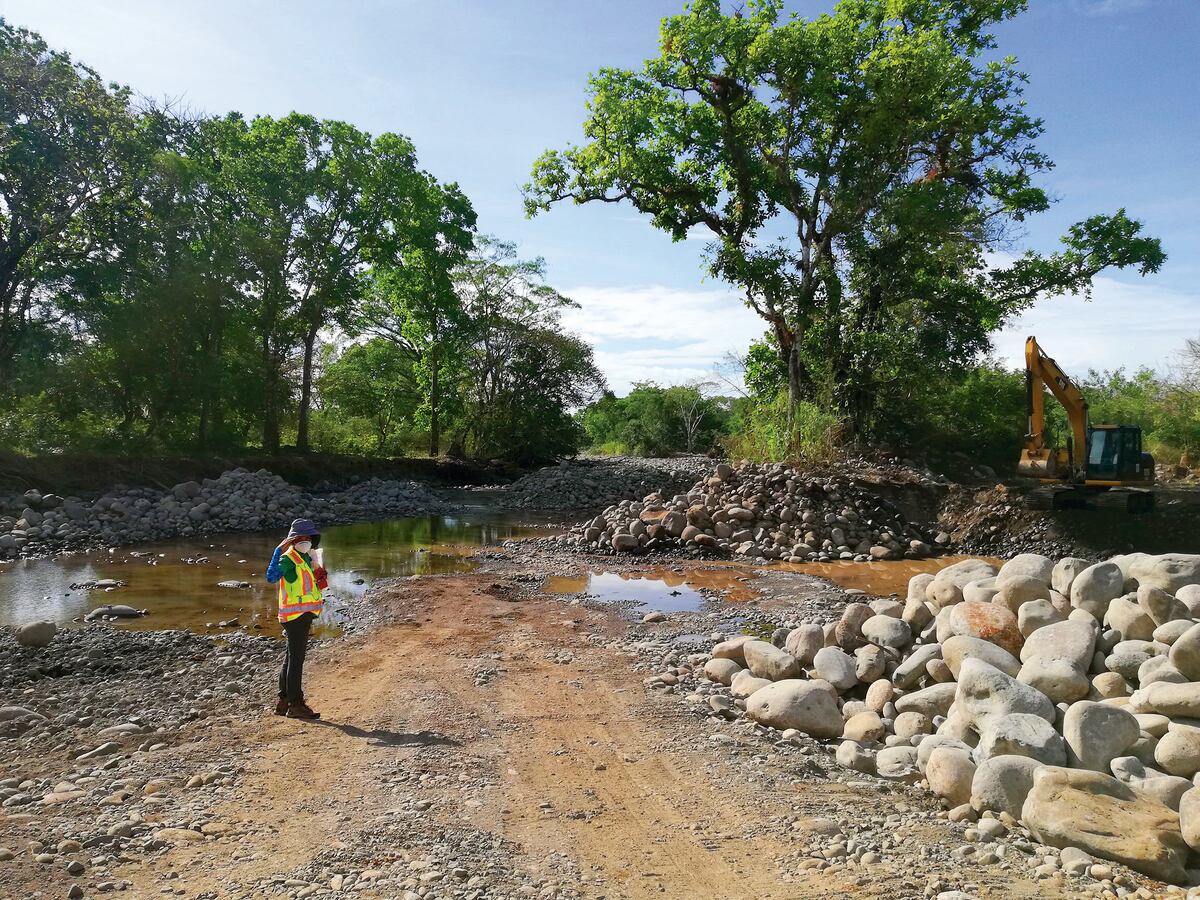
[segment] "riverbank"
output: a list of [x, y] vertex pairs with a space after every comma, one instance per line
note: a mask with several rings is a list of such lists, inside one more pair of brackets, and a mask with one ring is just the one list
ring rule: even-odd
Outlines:
[[[860, 595], [788, 568], [740, 569], [744, 580], [713, 582], [703, 561], [676, 561], [670, 567], [704, 596], [698, 608], [643, 620], [653, 608], [543, 592], [545, 577], [581, 578], [589, 569], [580, 556], [523, 543], [480, 551], [475, 572], [402, 579], [381, 584], [354, 613], [363, 627], [312, 648], [306, 691], [323, 722], [305, 723], [269, 716], [280, 647], [271, 639], [119, 632], [105, 626], [61, 634], [43, 651], [27, 650], [0, 634], [0, 684], [7, 698], [34, 715], [6, 713], [0, 743], [5, 853], [0, 852], [0, 896], [68, 896], [74, 884], [86, 895], [124, 886], [129, 896], [157, 896], [165, 886], [181, 896], [214, 898], [307, 897], [346, 891], [379, 898], [651, 897], [706, 896], [923, 898], [938, 895], [1001, 898], [1102, 896], [1104, 883], [1034, 868], [1059, 857], [1014, 826], [987, 858], [969, 824], [951, 822], [926, 791], [840, 769], [830, 743], [762, 728], [682, 684], [715, 637], [834, 616]], [[1110, 895], [1162, 887], [1113, 865]], [[638, 575], [643, 561], [623, 556], [605, 562], [613, 573]]]

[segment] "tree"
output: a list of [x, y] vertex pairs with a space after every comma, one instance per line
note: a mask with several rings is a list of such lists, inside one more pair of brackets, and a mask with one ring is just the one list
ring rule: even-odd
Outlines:
[[715, 387], [714, 383], [697, 380], [683, 385], [678, 385], [667, 388], [665, 397], [679, 422], [684, 438], [684, 449], [690, 453], [697, 449], [697, 442], [706, 420], [712, 418], [714, 403], [706, 393], [711, 393]]
[[413, 421], [420, 399], [411, 357], [393, 342], [378, 337], [361, 344], [352, 345], [326, 367], [320, 379], [319, 390], [321, 398], [348, 414], [371, 422], [375, 432], [377, 453], [386, 453], [399, 425]]
[[511, 458], [529, 464], [576, 453], [582, 437], [569, 412], [589, 402], [603, 386], [603, 378], [596, 367], [590, 347], [560, 329], [560, 312], [576, 305], [546, 283], [543, 259], [520, 260], [515, 245], [484, 236], [477, 238], [475, 248], [455, 274], [456, 291], [466, 317], [468, 338], [459, 370], [464, 411], [455, 445], [479, 456]]
[[0, 17], [0, 379], [7, 380], [14, 358], [32, 332], [54, 320], [54, 294], [70, 289], [72, 276], [110, 251], [114, 221], [128, 214], [137, 186], [133, 171], [139, 162], [136, 118], [131, 110], [129, 89], [107, 87], [93, 70], [73, 62], [68, 54], [50, 50], [38, 35], [12, 26]]
[[[467, 320], [454, 284], [454, 273], [472, 247], [476, 215], [470, 203], [455, 184], [443, 184], [424, 173], [409, 194], [385, 194], [380, 213], [382, 225], [367, 257], [372, 266], [367, 283], [367, 296], [356, 317], [356, 330], [372, 332], [394, 341], [412, 355], [423, 398], [421, 412], [430, 426], [430, 457], [439, 455], [441, 427], [447, 401], [445, 394], [446, 370], [458, 364], [456, 355], [467, 335]], [[375, 182], [386, 183], [387, 175], [381, 175]]]
[[711, 273], [741, 287], [747, 304], [766, 320], [787, 371], [789, 430], [800, 402], [823, 398], [845, 412], [853, 436], [867, 427], [869, 391], [853, 391], [865, 349], [881, 370], [900, 371], [905, 360], [949, 360], [987, 348], [987, 331], [1044, 294], [1087, 291], [1093, 276], [1111, 265], [1155, 272], [1166, 257], [1123, 210], [1072, 226], [1061, 253], [1027, 254], [1008, 267], [989, 264], [987, 252], [1010, 246], [1012, 226], [1050, 205], [1035, 179], [1051, 162], [1034, 146], [1043, 124], [1027, 114], [1021, 96], [1024, 80], [1012, 58], [994, 59], [990, 27], [1023, 11], [1026, 0], [840, 0], [833, 13], [810, 20], [783, 16], [781, 0], [751, 0], [748, 14], [723, 15], [718, 0], [695, 0], [685, 13], [662, 21], [659, 54], [638, 71], [604, 68], [590, 82], [585, 144], [547, 152], [535, 163], [525, 199], [530, 216], [560, 201], [630, 203], [678, 241], [697, 225], [714, 233], [707, 260]]
[[726, 401], [704, 395], [713, 385], [701, 382], [664, 388], [650, 382], [636, 383], [625, 398], [617, 398], [608, 392], [581, 413], [581, 422], [592, 446], [610, 451], [630, 452], [647, 456], [664, 456], [679, 451], [691, 452], [713, 446], [729, 424], [729, 407]]

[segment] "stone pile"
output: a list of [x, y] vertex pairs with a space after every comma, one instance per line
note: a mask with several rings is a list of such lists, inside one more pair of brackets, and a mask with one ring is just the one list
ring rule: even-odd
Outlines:
[[417, 515], [440, 511], [445, 505], [416, 482], [369, 479], [344, 490], [325, 494], [310, 494], [265, 470], [234, 469], [216, 478], [181, 483], [166, 492], [148, 488], [117, 489], [90, 501], [32, 490], [0, 500], [0, 556], [13, 556], [92, 546], [116, 546], [151, 540], [227, 531], [252, 531], [284, 527], [301, 515], [325, 524], [383, 517]]
[[835, 759], [841, 767], [895, 781], [922, 784], [940, 799], [954, 821], [975, 822], [980, 815], [1025, 828], [1034, 839], [1080, 861], [1080, 874], [1097, 858], [1112, 860], [1165, 882], [1200, 884], [1200, 679], [1200, 555], [1138, 553], [1101, 561], [1022, 554], [997, 569], [983, 560], [968, 560], [910, 580], [907, 599], [850, 603], [837, 621], [806, 623], [765, 640], [742, 636], [722, 641], [689, 662], [717, 689], [708, 696], [712, 709], [782, 731], [839, 741]]
[[562, 543], [579, 548], [628, 552], [691, 546], [751, 558], [789, 562], [921, 558], [934, 552], [924, 535], [892, 503], [848, 474], [814, 474], [801, 472], [784, 464], [731, 466], [723, 463], [683, 494], [652, 493], [639, 500], [624, 500], [557, 539]]
[[577, 510], [601, 507], [619, 500], [640, 497], [652, 491], [673, 492], [686, 489], [710, 467], [710, 461], [703, 457], [692, 456], [664, 459], [651, 459], [616, 457], [567, 461], [532, 472], [496, 492], [497, 503], [502, 506], [540, 510]]

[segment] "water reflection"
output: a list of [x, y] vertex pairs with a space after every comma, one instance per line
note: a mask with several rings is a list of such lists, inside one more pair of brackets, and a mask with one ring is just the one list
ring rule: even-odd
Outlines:
[[746, 575], [732, 569], [716, 570], [709, 569], [680, 572], [664, 569], [653, 569], [642, 572], [592, 572], [582, 576], [558, 576], [547, 579], [543, 587], [544, 592], [561, 594], [586, 593], [593, 598], [605, 602], [630, 601], [654, 611], [671, 612], [689, 612], [701, 609], [704, 597], [699, 588], [722, 592], [727, 600], [744, 600], [752, 596], [752, 591], [745, 586]]
[[[275, 587], [265, 584], [264, 573], [274, 548], [286, 531], [270, 533], [220, 535], [119, 549], [111, 553], [80, 553], [47, 560], [23, 560], [0, 566], [0, 624], [12, 625], [46, 618], [64, 624], [80, 618], [101, 605], [120, 604], [151, 610], [145, 618], [123, 620], [124, 627], [207, 629], [207, 624], [237, 618], [239, 624], [277, 633]], [[321, 545], [330, 575], [330, 600], [318, 634], [331, 634], [339, 623], [338, 599], [360, 595], [378, 578], [469, 571], [473, 564], [466, 557], [474, 548], [501, 543], [508, 539], [541, 533], [527, 518], [492, 511], [476, 510], [460, 515], [419, 517], [329, 527], [324, 531]], [[71, 587], [104, 579], [116, 579], [127, 584], [113, 591]], [[247, 582], [250, 587], [241, 589], [217, 587], [221, 581]]]

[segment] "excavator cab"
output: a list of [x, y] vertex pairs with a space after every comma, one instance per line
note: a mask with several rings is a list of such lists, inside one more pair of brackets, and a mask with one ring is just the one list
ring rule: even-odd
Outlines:
[[1144, 467], [1146, 454], [1142, 451], [1142, 432], [1140, 426], [1118, 425], [1093, 426], [1089, 430], [1089, 444], [1087, 462], [1087, 480], [1127, 482], [1152, 480], [1153, 472], [1151, 468], [1148, 478]]

